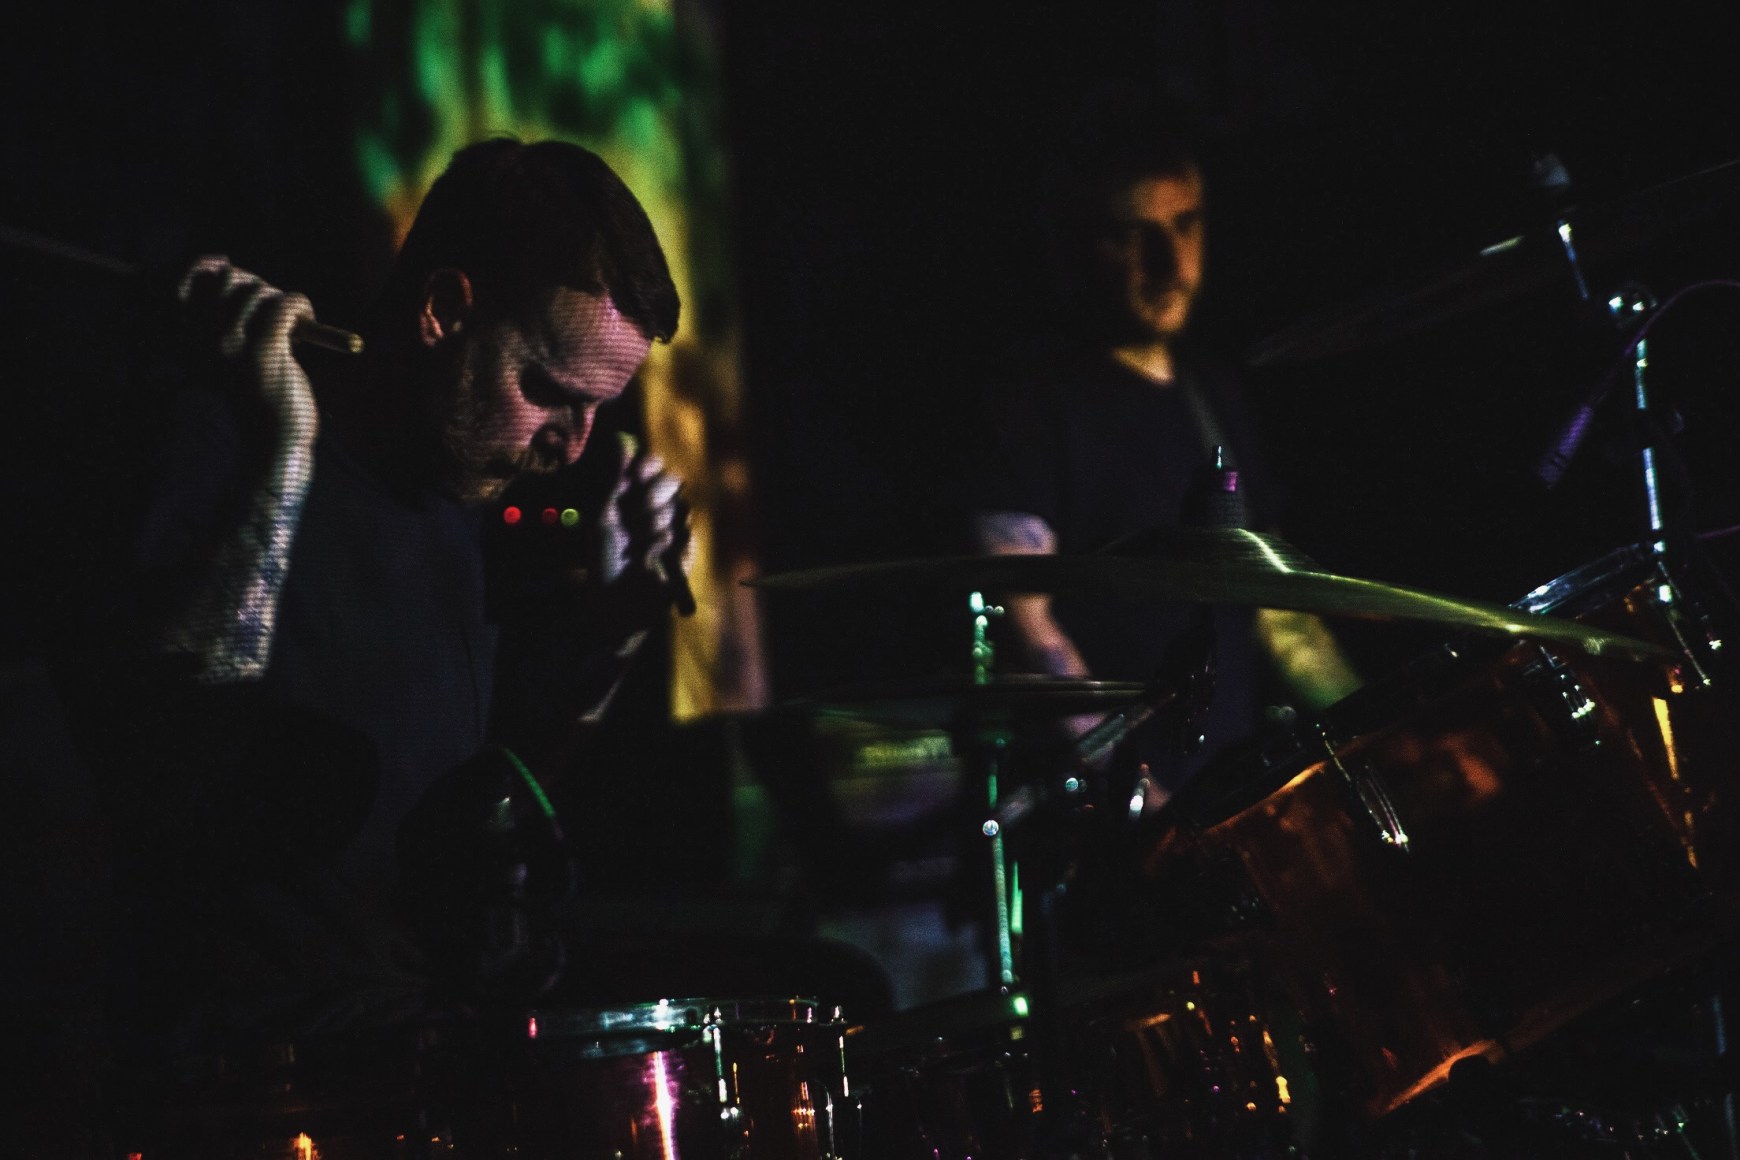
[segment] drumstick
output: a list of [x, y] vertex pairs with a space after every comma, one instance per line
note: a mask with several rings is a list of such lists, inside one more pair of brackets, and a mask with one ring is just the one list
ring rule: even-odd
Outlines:
[[[145, 273], [139, 266], [24, 230], [0, 224], [0, 244], [29, 250], [86, 267], [133, 279], [145, 279]], [[361, 354], [364, 344], [361, 336], [339, 327], [300, 318], [292, 325], [291, 338], [294, 343], [350, 354]]]

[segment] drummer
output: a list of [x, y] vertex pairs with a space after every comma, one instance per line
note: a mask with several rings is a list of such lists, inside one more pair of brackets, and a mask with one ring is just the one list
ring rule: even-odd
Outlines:
[[[1097, 93], [1057, 154], [1057, 178], [1048, 194], [1055, 325], [1040, 356], [1022, 359], [1023, 372], [993, 385], [984, 455], [969, 483], [971, 533], [981, 552], [1002, 554], [1089, 553], [1132, 533], [1180, 522], [1188, 494], [1219, 455], [1245, 496], [1245, 526], [1267, 529], [1277, 513], [1237, 372], [1190, 342], [1188, 329], [1205, 274], [1208, 190], [1194, 130], [1183, 110], [1141, 86], [1120, 86]], [[1151, 806], [1158, 805], [1222, 748], [1249, 737], [1262, 720], [1285, 720], [1336, 701], [1358, 683], [1323, 623], [1306, 614], [1228, 609], [1217, 611], [1034, 594], [1007, 599], [1004, 669], [1108, 680], [1147, 681], [1168, 665], [1180, 677], [1200, 668], [1199, 649], [1212, 643], [1212, 702], [1184, 731], [1207, 736], [1201, 749], [1174, 729], [1126, 747], [1153, 775], [1144, 785]]]

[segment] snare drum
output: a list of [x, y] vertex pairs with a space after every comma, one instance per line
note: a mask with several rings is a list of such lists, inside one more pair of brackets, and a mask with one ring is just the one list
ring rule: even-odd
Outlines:
[[1495, 1060], [1534, 1044], [1580, 1014], [1706, 951], [1733, 923], [1740, 887], [1740, 788], [1735, 705], [1715, 665], [1721, 638], [1683, 592], [1646, 553], [1628, 549], [1535, 590], [1520, 606], [1573, 617], [1672, 647], [1675, 660], [1659, 663], [1596, 659], [1522, 643], [1442, 650], [1329, 709], [1295, 760], [1264, 772], [1267, 795], [1208, 826], [1201, 848], [1238, 866], [1272, 933], [1275, 964], [1286, 971], [1314, 1024], [1349, 1057], [1360, 1103], [1379, 1116], [1444, 1082], [1455, 1063], [1471, 1056]]
[[910, 1010], [874, 1026], [855, 1027], [847, 1035], [848, 1060], [863, 1097], [866, 1154], [889, 1160], [1032, 1160], [1057, 1156], [1058, 1131], [1095, 1155], [1133, 1156], [1279, 1158], [1299, 1155], [1307, 1132], [1299, 1103], [1312, 1090], [1297, 1029], [1275, 1018], [1279, 1010], [1261, 990], [1249, 965], [1229, 959], [1194, 961], [1139, 975], [1068, 983], [1057, 1017], [1055, 1091], [1046, 1091], [1041, 1028], [1027, 993], [977, 993]]
[[484, 1155], [559, 1156], [566, 1160], [709, 1160], [730, 1154], [718, 1083], [717, 1059], [706, 1008], [695, 1003], [665, 1002], [586, 1010], [542, 1010], [528, 1015], [496, 1059], [482, 1060], [471, 1114], [465, 1120], [473, 1146], [482, 1145]]
[[697, 1001], [707, 1008], [710, 1033], [714, 1036], [721, 1082], [720, 1097], [743, 1145], [737, 1154], [751, 1160], [859, 1160], [864, 1155], [856, 1147], [858, 1119], [845, 1065], [844, 1044], [845, 1024], [838, 1008], [821, 1009], [815, 1000], [804, 998], [746, 998]]
[[858, 1160], [851, 1142], [856, 1130], [842, 1054], [844, 1025], [836, 1011], [822, 1012], [813, 999], [698, 998], [599, 1009], [544, 1010], [528, 1015], [508, 1041], [479, 1059], [470, 1076], [451, 1085], [468, 1112], [458, 1118], [471, 1147], [486, 1155], [554, 1156], [578, 1160]]

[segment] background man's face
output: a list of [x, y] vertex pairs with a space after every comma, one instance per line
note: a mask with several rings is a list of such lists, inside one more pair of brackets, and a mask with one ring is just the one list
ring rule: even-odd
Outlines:
[[1171, 341], [1183, 331], [1199, 289], [1203, 269], [1204, 243], [1203, 185], [1200, 173], [1193, 169], [1181, 175], [1141, 178], [1113, 193], [1104, 204], [1104, 212], [1094, 245], [1094, 263], [1110, 296], [1120, 302], [1124, 317], [1119, 320], [1129, 341]]

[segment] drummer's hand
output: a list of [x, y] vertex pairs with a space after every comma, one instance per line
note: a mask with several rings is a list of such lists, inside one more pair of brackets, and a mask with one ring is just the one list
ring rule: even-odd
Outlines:
[[681, 494], [682, 481], [668, 471], [661, 458], [639, 445], [632, 435], [618, 434], [622, 457], [617, 481], [600, 518], [602, 549], [600, 579], [633, 609], [643, 625], [673, 605], [684, 615], [694, 611], [687, 578], [693, 553], [688, 504]]
[[225, 256], [209, 256], [198, 259], [185, 273], [178, 288], [184, 319], [197, 348], [215, 359], [225, 375], [256, 398], [264, 408], [282, 447], [310, 445], [318, 429], [318, 416], [312, 388], [307, 375], [292, 353], [291, 332], [298, 320], [315, 318], [313, 309], [306, 296], [281, 291], [254, 274], [233, 265]]

